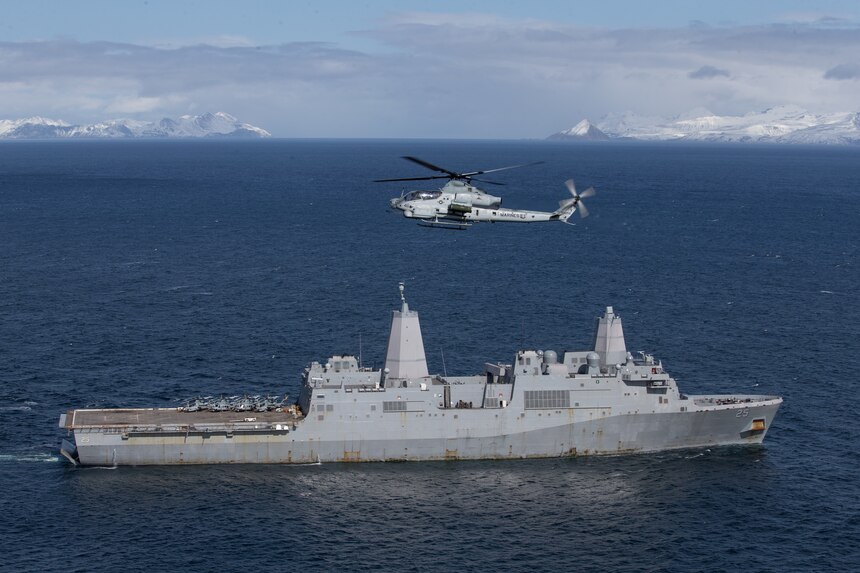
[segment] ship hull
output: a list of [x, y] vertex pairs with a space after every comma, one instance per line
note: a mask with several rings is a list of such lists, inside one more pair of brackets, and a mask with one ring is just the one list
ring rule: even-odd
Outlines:
[[131, 432], [120, 429], [90, 426], [74, 429], [76, 452], [71, 452], [81, 465], [265, 464], [306, 464], [313, 463], [543, 458], [588, 455], [612, 455], [728, 445], [745, 445], [761, 443], [783, 400], [773, 397], [750, 403], [712, 406], [689, 411], [614, 414], [606, 411], [579, 412], [574, 410], [520, 411], [502, 410], [447, 411], [448, 419], [427, 418], [405, 413], [388, 415], [385, 423], [349, 422], [325, 425], [313, 420], [301, 420], [289, 430], [229, 431], [165, 431]]

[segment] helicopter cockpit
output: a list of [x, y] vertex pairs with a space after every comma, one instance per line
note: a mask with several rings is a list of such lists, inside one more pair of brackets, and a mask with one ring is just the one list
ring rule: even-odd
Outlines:
[[441, 196], [442, 192], [439, 190], [434, 191], [413, 191], [407, 194], [403, 197], [403, 201], [422, 200], [426, 200], [435, 199]]

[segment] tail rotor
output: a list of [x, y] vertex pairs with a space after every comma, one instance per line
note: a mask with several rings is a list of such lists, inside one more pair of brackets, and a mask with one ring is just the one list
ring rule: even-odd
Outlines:
[[591, 186], [580, 194], [576, 190], [573, 179], [568, 179], [565, 184], [572, 196], [570, 199], [566, 199], [559, 201], [559, 208], [558, 212], [566, 214], [565, 221], [572, 214], [574, 210], [578, 211], [582, 218], [587, 217], [589, 213], [581, 199], [594, 196], [597, 192]]

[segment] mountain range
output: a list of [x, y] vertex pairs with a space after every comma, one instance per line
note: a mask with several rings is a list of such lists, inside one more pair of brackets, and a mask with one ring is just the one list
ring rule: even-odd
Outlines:
[[269, 132], [261, 128], [245, 123], [240, 122], [234, 117], [224, 112], [208, 113], [198, 115], [184, 115], [176, 119], [164, 118], [157, 122], [151, 122], [128, 119], [115, 119], [87, 125], [73, 125], [64, 121], [37, 117], [13, 120], [0, 120], [0, 139], [104, 138], [167, 138], [240, 137], [255, 138], [272, 136]]
[[587, 120], [582, 121], [574, 127], [551, 135], [546, 139], [565, 140], [606, 140], [689, 141], [749, 143], [860, 145], [860, 113], [850, 112], [815, 114], [795, 106], [779, 106], [758, 112], [753, 112], [740, 116], [719, 116], [704, 110], [695, 110], [685, 115], [669, 119], [636, 115], [629, 112], [622, 114], [609, 114], [593, 124]]

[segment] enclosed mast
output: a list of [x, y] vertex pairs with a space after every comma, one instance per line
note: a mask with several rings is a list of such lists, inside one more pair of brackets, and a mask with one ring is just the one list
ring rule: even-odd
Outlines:
[[393, 311], [384, 369], [387, 380], [411, 380], [429, 377], [419, 320], [418, 313], [409, 309], [404, 294], [405, 286], [400, 282], [399, 287], [402, 306], [400, 311]]

